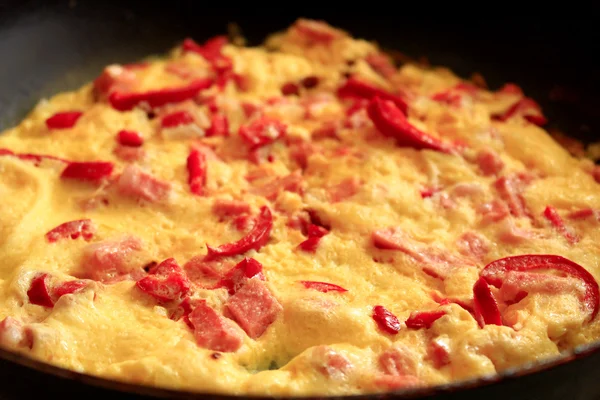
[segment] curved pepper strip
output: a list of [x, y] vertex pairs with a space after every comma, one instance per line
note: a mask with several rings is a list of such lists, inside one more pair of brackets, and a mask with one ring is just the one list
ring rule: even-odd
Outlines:
[[199, 151], [195, 149], [192, 149], [187, 159], [188, 181], [189, 186], [192, 193], [199, 196], [203, 195], [207, 177], [207, 162], [205, 153]]
[[375, 126], [383, 135], [395, 138], [400, 146], [414, 148], [418, 150], [423, 149], [429, 149], [448, 153], [452, 148], [441, 140], [422, 131], [410, 124], [401, 110], [392, 102], [375, 96], [370, 102], [367, 108], [368, 115]]
[[596, 280], [586, 269], [572, 261], [561, 256], [539, 254], [541, 255], [524, 255], [508, 257], [494, 261], [489, 264], [481, 271], [480, 276], [489, 284], [499, 288], [502, 286], [502, 278], [505, 273], [511, 271], [555, 270], [563, 272], [570, 276], [581, 280], [585, 286], [585, 292], [583, 303], [590, 312], [590, 321], [595, 318], [599, 310], [600, 294], [599, 286]]
[[389, 334], [397, 334], [400, 329], [400, 323], [397, 317], [384, 307], [385, 306], [377, 305], [373, 309], [372, 318], [377, 324], [380, 329]]
[[130, 110], [139, 104], [145, 102], [152, 108], [158, 107], [170, 103], [179, 103], [194, 97], [202, 90], [210, 87], [213, 83], [212, 79], [206, 78], [196, 80], [185, 86], [173, 88], [169, 88], [144, 92], [125, 93], [116, 91], [112, 92], [109, 96], [109, 101], [112, 107], [119, 111], [125, 111]]
[[332, 291], [339, 292], [347, 292], [348, 290], [340, 286], [331, 283], [315, 281], [308, 281], [302, 280], [304, 281], [299, 281], [305, 288], [310, 289], [316, 290], [320, 292], [325, 293]]
[[337, 91], [337, 95], [342, 98], [354, 98], [371, 100], [376, 97], [393, 102], [402, 113], [406, 114], [408, 110], [408, 105], [401, 97], [369, 83], [360, 80], [354, 77], [350, 77]]
[[207, 245], [208, 252], [206, 258], [210, 260], [216, 258], [236, 255], [241, 254], [253, 249], [257, 250], [261, 247], [264, 246], [269, 239], [273, 223], [272, 215], [270, 209], [266, 206], [261, 207], [261, 208], [255, 224], [251, 231], [246, 236], [235, 242], [222, 245], [218, 247], [214, 247]]
[[474, 298], [474, 316], [481, 328], [490, 324], [502, 326], [503, 325], [501, 316], [497, 302], [487, 282], [484, 278], [478, 279], [473, 288]]
[[433, 323], [446, 314], [446, 311], [442, 310], [434, 310], [432, 311], [423, 311], [413, 312], [405, 322], [407, 328], [414, 329], [426, 328], [427, 329], [431, 327]]
[[24, 161], [32, 161], [37, 166], [45, 159], [66, 163], [70, 163], [70, 161], [55, 156], [49, 155], [38, 154], [28, 153], [15, 153], [11, 150], [0, 148], [0, 156], [13, 156], [18, 158]]

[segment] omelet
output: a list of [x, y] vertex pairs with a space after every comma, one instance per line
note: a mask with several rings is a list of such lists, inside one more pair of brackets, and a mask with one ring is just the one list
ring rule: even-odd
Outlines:
[[285, 31], [274, 34], [261, 47], [242, 47], [219, 35], [201, 44], [188, 38], [164, 56], [125, 65], [108, 65], [98, 78], [79, 89], [42, 100], [20, 124], [0, 135], [0, 321], [0, 344], [7, 349], [66, 369], [137, 384], [209, 393], [276, 396], [364, 394], [439, 385], [486, 376], [553, 357], [599, 338], [598, 304], [600, 187], [593, 176], [600, 176], [591, 161], [571, 156], [542, 127], [547, 122], [539, 106], [512, 83], [494, 92], [459, 78], [447, 69], [408, 63], [398, 68], [378, 46], [320, 21], [300, 19]]

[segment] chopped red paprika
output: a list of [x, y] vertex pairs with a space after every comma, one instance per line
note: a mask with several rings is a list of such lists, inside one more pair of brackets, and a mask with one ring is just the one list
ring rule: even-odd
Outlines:
[[566, 216], [570, 219], [576, 220], [585, 219], [591, 217], [596, 217], [596, 211], [590, 208], [583, 208], [585, 209], [576, 210], [571, 212]]
[[371, 53], [365, 57], [365, 60], [369, 65], [372, 69], [380, 75], [387, 79], [391, 78], [396, 72], [396, 68], [391, 61], [389, 57], [384, 54], [380, 53]]
[[383, 135], [395, 138], [400, 146], [412, 147], [418, 150], [423, 149], [429, 149], [444, 152], [451, 152], [451, 147], [438, 138], [421, 131], [409, 123], [402, 111], [392, 102], [375, 96], [370, 102], [367, 109], [368, 115], [375, 126]]
[[150, 271], [150, 274], [137, 281], [136, 285], [139, 289], [160, 301], [166, 302], [176, 300], [184, 296], [190, 290], [190, 282], [181, 268], [172, 257], [163, 261]]
[[254, 120], [249, 125], [242, 125], [239, 129], [239, 134], [244, 142], [246, 143], [251, 150], [253, 150], [272, 143], [278, 139], [285, 136], [288, 128], [279, 120], [264, 116]]
[[551, 206], [547, 206], [544, 211], [543, 215], [565, 238], [570, 244], [576, 244], [580, 239], [580, 237], [569, 229], [565, 224], [562, 218], [558, 213], [558, 212], [555, 208]]
[[342, 98], [371, 100], [376, 97], [393, 102], [398, 109], [403, 113], [406, 114], [408, 109], [408, 105], [404, 99], [398, 95], [389, 92], [370, 83], [365, 82], [354, 77], [350, 77], [337, 91], [338, 97]]
[[225, 36], [216, 36], [209, 39], [202, 45], [199, 44], [189, 38], [185, 39], [182, 46], [184, 52], [193, 52], [199, 54], [208, 61], [216, 72], [221, 73], [231, 70], [233, 67], [232, 60], [228, 57], [222, 54], [222, 49], [228, 42], [228, 38]]
[[204, 188], [206, 184], [207, 176], [207, 165], [205, 153], [193, 148], [187, 159], [188, 181], [190, 187], [190, 191], [194, 194], [200, 196], [204, 194]]
[[375, 321], [380, 329], [387, 333], [392, 334], [397, 334], [400, 329], [400, 323], [397, 317], [384, 307], [380, 305], [376, 305], [373, 309], [372, 317]]
[[229, 137], [229, 124], [228, 120], [226, 116], [221, 114], [213, 114], [210, 127], [206, 131], [206, 136], [209, 137], [218, 136]]
[[483, 278], [479, 278], [473, 287], [474, 299], [474, 311], [475, 317], [480, 327], [491, 324], [496, 325], [502, 325], [502, 320], [496, 299], [491, 291], [487, 281]]
[[314, 281], [300, 281], [304, 286], [305, 288], [310, 289], [317, 290], [317, 291], [325, 293], [333, 291], [336, 292], [347, 292], [348, 290], [340, 286], [331, 283]]
[[300, 89], [298, 84], [291, 82], [287, 82], [281, 87], [281, 91], [283, 95], [287, 96], [292, 95], [298, 95]]
[[143, 145], [144, 139], [138, 132], [130, 130], [120, 130], [117, 135], [117, 142], [123, 146], [134, 147], [139, 147]]
[[71, 280], [73, 281], [68, 281], [61, 284], [55, 287], [52, 291], [52, 296], [57, 299], [63, 296], [68, 294], [72, 294], [80, 291], [84, 288], [88, 286], [89, 281], [83, 280]]
[[315, 252], [318, 245], [320, 241], [323, 236], [329, 233], [328, 230], [320, 226], [313, 224], [309, 224], [307, 228], [307, 232], [308, 238], [304, 241], [300, 243], [298, 247], [302, 250], [308, 252]]
[[253, 249], [257, 250], [266, 244], [269, 239], [273, 223], [272, 215], [270, 209], [266, 206], [261, 207], [261, 208], [255, 224], [250, 232], [246, 236], [235, 242], [226, 244], [216, 247], [214, 247], [207, 245], [208, 252], [207, 259], [230, 256], [241, 254]]
[[527, 97], [524, 97], [514, 104], [503, 114], [495, 117], [497, 120], [504, 121], [516, 116], [521, 116], [530, 122], [541, 127], [547, 123], [547, 119], [543, 114], [540, 106], [532, 99]]
[[146, 103], [149, 107], [154, 108], [162, 106], [171, 103], [178, 103], [193, 98], [202, 90], [209, 88], [213, 83], [212, 79], [205, 78], [196, 80], [185, 86], [173, 88], [158, 89], [145, 92], [123, 92], [113, 91], [109, 96], [109, 101], [112, 107], [119, 111], [127, 111], [142, 103]]
[[18, 158], [24, 161], [32, 161], [37, 167], [44, 159], [51, 160], [66, 163], [70, 163], [70, 161], [55, 156], [49, 155], [38, 154], [26, 153], [14, 153], [13, 151], [6, 149], [0, 149], [0, 156], [13, 156]]
[[585, 284], [585, 292], [583, 304], [590, 313], [590, 321], [594, 319], [598, 313], [600, 297], [600, 292], [598, 284], [595, 279], [586, 269], [572, 261], [561, 256], [555, 255], [550, 255], [538, 254], [536, 255], [524, 255], [508, 257], [494, 261], [489, 264], [481, 271], [480, 276], [489, 284], [499, 288], [502, 286], [504, 274], [509, 271], [555, 270], [580, 280]]
[[81, 219], [83, 220], [78, 220], [66, 222], [58, 226], [47, 232], [45, 236], [48, 242], [53, 243], [61, 239], [76, 239], [80, 237], [87, 241], [91, 240], [96, 230], [96, 229], [93, 223], [90, 219]]
[[85, 181], [97, 181], [110, 176], [113, 170], [113, 164], [109, 162], [70, 162], [61, 174], [61, 178], [66, 179], [73, 179]]
[[429, 329], [433, 323], [446, 314], [445, 310], [434, 310], [432, 311], [420, 311], [411, 313], [410, 317], [405, 321], [407, 327], [411, 329], [417, 329], [424, 328]]
[[194, 119], [191, 114], [186, 111], [175, 111], [177, 112], [170, 113], [164, 116], [161, 120], [161, 128], [173, 128], [181, 125], [185, 125], [194, 123]]
[[54, 306], [54, 302], [51, 297], [48, 286], [47, 280], [49, 277], [49, 275], [44, 273], [35, 276], [31, 282], [30, 288], [27, 292], [28, 297], [30, 303], [41, 306], [51, 308]]
[[233, 294], [242, 287], [246, 280], [255, 277], [261, 280], [265, 280], [264, 274], [262, 272], [262, 264], [252, 258], [245, 258], [237, 264], [230, 270], [216, 284], [215, 288], [226, 288], [231, 296]]
[[83, 114], [82, 112], [78, 111], [67, 111], [65, 112], [59, 112], [48, 118], [45, 122], [49, 130], [50, 129], [65, 129], [72, 128]]

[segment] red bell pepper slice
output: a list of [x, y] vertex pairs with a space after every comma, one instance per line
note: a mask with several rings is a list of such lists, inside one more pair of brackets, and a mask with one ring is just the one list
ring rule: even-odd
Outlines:
[[67, 111], [65, 112], [59, 112], [48, 118], [45, 122], [49, 130], [50, 129], [66, 129], [71, 128], [75, 125], [77, 121], [83, 114], [82, 112], [78, 111]]
[[248, 145], [248, 147], [252, 150], [265, 146], [274, 142], [278, 139], [286, 135], [287, 129], [286, 125], [279, 120], [264, 116], [254, 120], [249, 125], [242, 125], [239, 129], [239, 134], [244, 142]]
[[358, 79], [354, 77], [350, 77], [337, 91], [338, 97], [343, 98], [371, 100], [376, 97], [393, 102], [402, 113], [406, 114], [408, 110], [408, 106], [405, 100], [398, 95], [389, 92], [370, 83]]
[[315, 76], [307, 76], [301, 80], [301, 84], [304, 88], [309, 89], [313, 88], [319, 85], [320, 81], [319, 77]]
[[375, 321], [380, 329], [387, 333], [392, 334], [397, 334], [400, 329], [400, 323], [397, 317], [384, 307], [380, 305], [376, 305], [373, 309], [372, 317]]
[[380, 132], [386, 136], [395, 138], [400, 146], [408, 147], [412, 147], [418, 150], [423, 149], [429, 149], [444, 152], [451, 152], [451, 147], [438, 138], [421, 131], [409, 123], [402, 111], [392, 102], [378, 97], [372, 99], [367, 108], [368, 115], [375, 126]]
[[194, 97], [202, 90], [209, 88], [213, 84], [213, 80], [208, 78], [196, 80], [185, 86], [173, 88], [168, 88], [143, 92], [124, 92], [114, 91], [109, 96], [109, 101], [112, 107], [119, 111], [125, 111], [130, 110], [141, 103], [146, 103], [152, 108], [160, 107], [166, 104], [183, 102]]
[[569, 213], [567, 216], [570, 219], [577, 220], [586, 219], [590, 217], [596, 217], [596, 211], [591, 208], [585, 208], [583, 209], [575, 210]]
[[47, 232], [45, 236], [48, 242], [53, 243], [61, 239], [76, 239], [82, 236], [84, 240], [89, 241], [93, 236], [96, 230], [93, 222], [89, 219], [81, 219], [83, 220], [78, 220], [66, 222], [58, 226]]
[[327, 44], [336, 39], [343, 37], [343, 33], [340, 31], [332, 27], [324, 21], [307, 19], [299, 19], [292, 27], [303, 37], [313, 42]]
[[164, 116], [161, 120], [161, 128], [173, 128], [181, 125], [185, 125], [194, 123], [194, 117], [186, 111], [175, 111], [177, 112], [170, 113]]
[[329, 233], [327, 229], [314, 224], [309, 224], [307, 228], [307, 233], [308, 237], [305, 241], [301, 242], [298, 246], [301, 250], [314, 253], [316, 250], [320, 241], [323, 236]]
[[547, 123], [547, 119], [543, 114], [541, 108], [534, 100], [530, 98], [525, 97], [520, 100], [511, 106], [504, 114], [494, 117], [501, 121], [505, 121], [515, 116], [521, 115], [528, 121], [536, 125], [541, 126], [545, 125]]
[[139, 289], [160, 301], [166, 302], [178, 299], [186, 295], [190, 288], [190, 282], [180, 267], [172, 257], [165, 260], [151, 270], [149, 275], [137, 281], [136, 285]]
[[255, 224], [251, 231], [246, 236], [235, 242], [221, 245], [217, 247], [214, 247], [207, 245], [207, 259], [213, 259], [219, 257], [231, 256], [241, 254], [253, 249], [257, 250], [266, 244], [269, 239], [273, 223], [272, 214], [270, 210], [266, 205], [261, 208]]
[[565, 238], [570, 244], [575, 244], [580, 240], [579, 236], [570, 230], [565, 224], [561, 216], [560, 216], [555, 208], [551, 206], [547, 206], [544, 211], [543, 215]]
[[0, 149], [0, 156], [13, 156], [25, 161], [33, 161], [36, 166], [40, 164], [43, 159], [45, 159], [62, 162], [66, 163], [70, 163], [70, 161], [55, 156], [49, 155], [36, 154], [28, 153], [14, 153], [13, 151], [6, 149]]
[[118, 143], [124, 146], [133, 147], [139, 147], [143, 145], [144, 139], [138, 132], [130, 130], [120, 130], [117, 135], [117, 139]]
[[66, 179], [73, 179], [87, 181], [97, 181], [110, 176], [113, 170], [113, 164], [109, 162], [70, 162], [61, 174], [61, 178]]
[[232, 295], [243, 286], [246, 280], [255, 277], [264, 281], [265, 279], [262, 269], [263, 268], [261, 263], [252, 258], [245, 258], [237, 264], [230, 270], [226, 273], [224, 277], [219, 280], [215, 286], [215, 288], [227, 288], [229, 294]]
[[540, 254], [538, 255], [524, 255], [508, 257], [497, 260], [490, 263], [481, 271], [480, 275], [489, 284], [499, 288], [502, 286], [502, 278], [505, 273], [509, 271], [557, 270], [570, 276], [581, 280], [584, 284], [586, 289], [583, 301], [585, 308], [590, 311], [590, 321], [595, 318], [599, 310], [600, 294], [599, 286], [595, 279], [586, 269], [572, 261], [561, 256]]
[[445, 310], [434, 310], [432, 311], [420, 311], [411, 313], [410, 317], [405, 321], [407, 327], [411, 329], [417, 329], [424, 328], [429, 329], [434, 322], [446, 314]]
[[222, 54], [222, 47], [227, 44], [228, 40], [226, 36], [217, 36], [207, 40], [202, 46], [189, 38], [185, 39], [182, 45], [183, 52], [193, 52], [199, 54], [204, 58], [212, 65], [213, 69], [219, 73], [222, 73], [232, 69], [232, 60], [228, 57]]
[[229, 122], [226, 116], [221, 114], [213, 114], [211, 121], [211, 125], [206, 131], [206, 136], [209, 137], [218, 136], [229, 137]]
[[347, 292], [348, 290], [340, 286], [331, 283], [315, 281], [300, 281], [304, 286], [305, 288], [310, 289], [316, 290], [323, 293], [332, 292], [330, 291], [339, 292]]
[[496, 299], [491, 291], [487, 281], [483, 278], [479, 278], [476, 282], [473, 288], [474, 298], [474, 315], [480, 327], [482, 328], [486, 325], [492, 324], [502, 326], [502, 320]]
[[79, 291], [88, 286], [89, 281], [83, 280], [71, 280], [73, 281], [68, 281], [61, 284], [53, 289], [53, 294], [52, 292], [53, 297], [57, 299], [65, 295], [75, 293]]
[[207, 177], [207, 165], [205, 153], [193, 148], [187, 159], [188, 181], [190, 187], [190, 191], [194, 194], [199, 196], [203, 195]]
[[43, 273], [35, 276], [31, 282], [30, 288], [27, 292], [28, 297], [30, 303], [41, 306], [51, 308], [54, 306], [54, 302], [51, 297], [48, 286], [47, 280], [50, 275]]

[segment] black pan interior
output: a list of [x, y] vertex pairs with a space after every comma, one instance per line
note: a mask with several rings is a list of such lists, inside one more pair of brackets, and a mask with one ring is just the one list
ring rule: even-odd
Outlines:
[[[600, 66], [594, 61], [600, 47], [600, 32], [597, 28], [595, 9], [577, 9], [577, 18], [570, 19], [563, 15], [542, 18], [536, 8], [529, 11], [521, 4], [517, 10], [499, 10], [500, 4], [491, 5], [496, 10], [469, 8], [453, 13], [439, 9], [435, 14], [432, 3], [397, 5], [397, 10], [388, 10], [381, 3], [369, 13], [362, 10], [352, 13], [348, 5], [334, 8], [289, 6], [286, 11], [255, 2], [241, 7], [228, 4], [216, 8], [199, 1], [89, 1], [59, 0], [14, 1], [0, 0], [0, 130], [14, 125], [28, 112], [38, 99], [64, 90], [73, 89], [90, 80], [107, 64], [131, 62], [151, 54], [161, 54], [189, 35], [199, 41], [226, 31], [228, 22], [237, 22], [251, 44], [259, 44], [268, 33], [285, 28], [299, 16], [322, 19], [348, 30], [356, 36], [378, 41], [384, 47], [401, 51], [412, 57], [426, 56], [433, 65], [446, 65], [465, 78], [476, 72], [483, 74], [491, 88], [497, 88], [504, 82], [515, 82], [522, 86], [526, 93], [540, 102], [550, 120], [550, 126], [586, 142], [599, 141], [600, 115]], [[450, 391], [440, 394], [440, 399], [600, 399], [600, 354], [596, 351], [592, 356], [533, 375], [504, 381], [463, 393]], [[34, 395], [78, 397], [95, 396], [123, 397], [113, 390], [101, 389], [26, 368], [0, 357], [0, 373], [4, 384], [0, 386], [0, 399], [15, 399]]]

